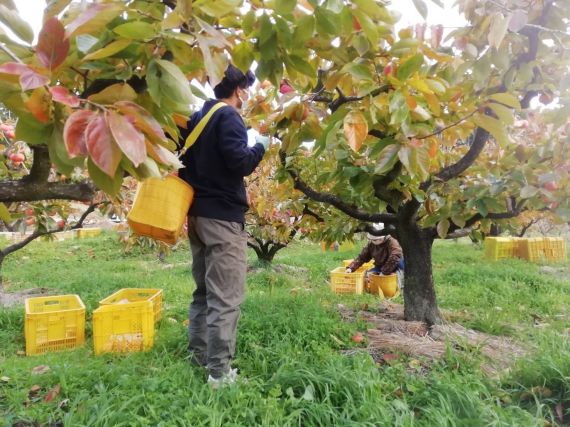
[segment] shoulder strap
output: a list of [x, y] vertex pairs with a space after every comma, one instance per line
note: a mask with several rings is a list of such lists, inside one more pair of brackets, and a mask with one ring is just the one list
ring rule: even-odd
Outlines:
[[193, 145], [196, 141], [203, 130], [214, 113], [219, 109], [228, 105], [223, 102], [217, 102], [208, 112], [198, 123], [187, 138], [186, 138], [184, 147], [181, 151], [183, 153]]

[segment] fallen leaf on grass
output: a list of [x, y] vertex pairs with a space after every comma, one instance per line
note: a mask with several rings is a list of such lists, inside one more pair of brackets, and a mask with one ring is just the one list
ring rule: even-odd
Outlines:
[[170, 317], [166, 319], [169, 321], [167, 322], [174, 324], [178, 323], [178, 321], [174, 318]]
[[59, 384], [58, 384], [52, 388], [47, 394], [44, 399], [45, 402], [49, 402], [59, 395], [61, 388]]
[[183, 321], [183, 324], [184, 326], [188, 326], [190, 322], [189, 319], [187, 319]]
[[385, 354], [383, 354], [382, 357], [385, 362], [390, 363], [398, 360], [399, 356], [395, 354], [387, 353]]
[[46, 365], [41, 365], [34, 367], [31, 372], [32, 374], [36, 375], [40, 375], [46, 373], [50, 371], [50, 367]]
[[61, 409], [65, 407], [69, 404], [69, 399], [65, 399], [63, 400], [58, 404], [58, 408]]
[[0, 377], [0, 381], [3, 382], [7, 383], [8, 382], [10, 381], [10, 377], [5, 376], [1, 376], [3, 377]]
[[26, 355], [25, 351], [20, 350], [16, 352], [16, 355], [21, 357]]
[[537, 386], [530, 388], [528, 391], [521, 394], [521, 400], [526, 400], [531, 398], [535, 395], [540, 395], [541, 397], [548, 398], [552, 396], [552, 390], [546, 387], [538, 386]]
[[343, 346], [345, 345], [345, 343], [333, 334], [329, 334], [329, 335], [338, 345]]
[[41, 390], [41, 387], [38, 385], [33, 385], [30, 389], [30, 394], [35, 394]]

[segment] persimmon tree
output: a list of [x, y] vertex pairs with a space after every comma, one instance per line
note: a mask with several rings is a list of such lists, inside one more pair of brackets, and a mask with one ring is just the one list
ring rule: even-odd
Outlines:
[[[285, 248], [296, 238], [308, 237], [317, 230], [325, 222], [318, 212], [319, 206], [310, 206], [315, 204], [306, 198], [302, 193], [293, 189], [289, 181], [279, 182], [276, 176], [279, 168], [277, 153], [269, 152], [270, 157], [259, 165], [257, 169], [246, 180], [247, 197], [251, 208], [246, 214], [246, 230], [248, 234], [248, 240], [247, 245], [254, 250], [259, 260], [268, 263], [272, 262], [277, 252]], [[270, 150], [275, 151], [276, 146]]]
[[[336, 209], [353, 219], [328, 233], [348, 235], [379, 221], [398, 236], [406, 257], [405, 318], [436, 323], [439, 317], [432, 275], [431, 252], [433, 240], [468, 232], [475, 226], [486, 227], [496, 220], [515, 216], [526, 209], [544, 208], [543, 194], [560, 203], [554, 210], [560, 216], [568, 215], [568, 199], [563, 190], [568, 184], [568, 152], [564, 138], [538, 141], [534, 147], [521, 149], [509, 130], [516, 116], [528, 108], [534, 98], [545, 104], [556, 100], [547, 122], [557, 128], [564, 124], [568, 110], [568, 0], [531, 2], [524, 0], [457, 0], [458, 7], [470, 24], [452, 31], [442, 42], [443, 26], [394, 29], [397, 19], [383, 2], [372, 0], [334, 1], [309, 0], [264, 2], [260, 0], [161, 1], [50, 2], [44, 14], [44, 24], [34, 47], [30, 28], [18, 16], [12, 1], [4, 1], [0, 19], [14, 30], [21, 42], [2, 37], [0, 44], [0, 94], [7, 107], [17, 115], [16, 137], [31, 145], [35, 157], [28, 178], [0, 183], [0, 201], [85, 197], [97, 186], [113, 196], [126, 174], [142, 179], [178, 167], [173, 141], [197, 97], [204, 96], [188, 81], [218, 83], [230, 60], [244, 71], [255, 63], [258, 80], [271, 82], [266, 99], [255, 100], [266, 117], [253, 117], [253, 124], [265, 125], [281, 142], [282, 177], [311, 200]], [[44, 179], [52, 163], [63, 173], [75, 167], [86, 168], [90, 181], [62, 186]], [[304, 157], [303, 142], [314, 143], [311, 158]], [[547, 179], [556, 182], [558, 188], [548, 191], [540, 184]], [[429, 10], [423, 0], [413, 1], [424, 16]]]

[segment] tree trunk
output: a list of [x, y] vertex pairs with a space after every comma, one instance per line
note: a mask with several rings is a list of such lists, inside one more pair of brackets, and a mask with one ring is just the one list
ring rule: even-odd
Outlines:
[[502, 231], [500, 225], [496, 224], [491, 224], [489, 236], [491, 236], [495, 237], [500, 235]]
[[432, 246], [434, 239], [431, 230], [422, 230], [415, 224], [399, 224], [398, 231], [399, 241], [403, 249], [405, 264], [404, 309], [405, 319], [409, 321], [423, 321], [429, 325], [440, 323], [440, 318], [433, 281], [432, 268]]

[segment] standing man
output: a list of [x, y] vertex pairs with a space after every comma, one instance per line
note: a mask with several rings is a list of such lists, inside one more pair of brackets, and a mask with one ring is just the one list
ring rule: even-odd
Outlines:
[[190, 360], [195, 364], [207, 367], [209, 373], [208, 382], [213, 388], [236, 381], [237, 371], [229, 366], [235, 352], [237, 326], [240, 315], [240, 305], [244, 298], [247, 253], [247, 235], [244, 228], [244, 216], [248, 206], [243, 178], [251, 174], [260, 162], [269, 144], [268, 138], [258, 137], [254, 146], [248, 147], [248, 137], [246, 128], [238, 111], [247, 99], [247, 90], [256, 80], [251, 70], [245, 74], [231, 64], [226, 71], [223, 80], [214, 88], [215, 100], [208, 100], [199, 112], [192, 115], [181, 135], [183, 142], [200, 120], [219, 101], [227, 105], [215, 111], [194, 145], [189, 148], [181, 159], [185, 166], [179, 173], [180, 177], [190, 184], [195, 192], [188, 219], [188, 232], [193, 260], [192, 273], [197, 286], [189, 309], [189, 342]]

